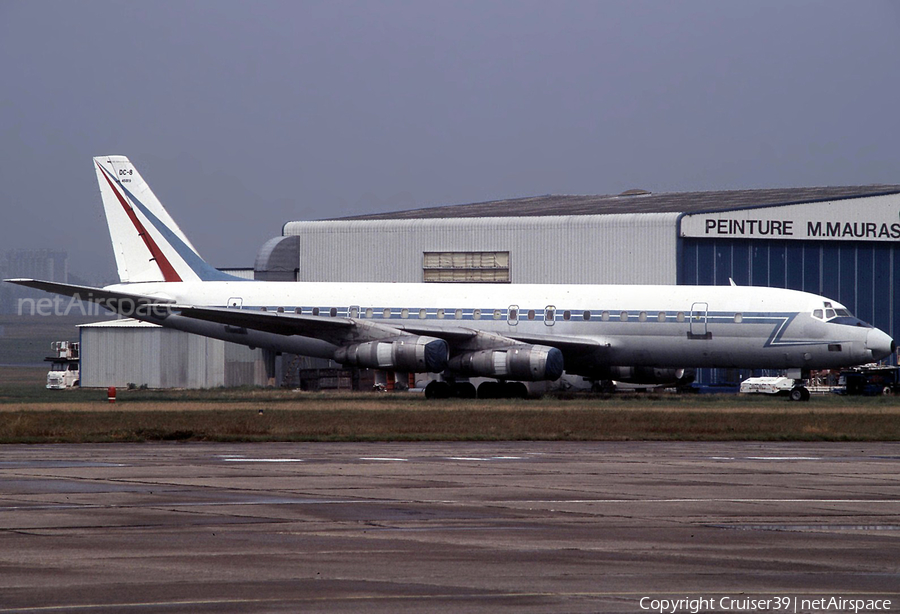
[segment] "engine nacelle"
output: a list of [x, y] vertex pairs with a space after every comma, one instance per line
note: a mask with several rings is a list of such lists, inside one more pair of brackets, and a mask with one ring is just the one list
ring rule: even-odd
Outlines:
[[635, 367], [611, 366], [609, 370], [609, 379], [626, 383], [641, 384], [653, 384], [660, 385], [669, 384], [686, 385], [694, 381], [695, 373], [693, 369], [658, 368], [641, 366]]
[[528, 381], [557, 380], [562, 374], [564, 369], [563, 353], [557, 348], [535, 345], [514, 345], [504, 348], [476, 351], [455, 356], [449, 362], [449, 369], [466, 376], [490, 377], [505, 380]]
[[342, 347], [335, 351], [334, 361], [346, 365], [414, 373], [441, 372], [446, 369], [449, 355], [449, 346], [445, 340], [432, 337], [409, 335], [390, 341], [371, 341]]

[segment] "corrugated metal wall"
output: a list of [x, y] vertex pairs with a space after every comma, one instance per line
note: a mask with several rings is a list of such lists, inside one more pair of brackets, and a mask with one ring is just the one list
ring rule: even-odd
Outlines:
[[81, 327], [81, 386], [86, 387], [124, 387], [130, 384], [152, 388], [204, 388], [245, 385], [265, 385], [267, 381], [263, 351], [151, 325], [112, 322], [104, 325], [90, 325]]
[[553, 217], [433, 219], [373, 221], [290, 222], [283, 227], [285, 236], [299, 236], [299, 281], [330, 281], [423, 282], [423, 253], [427, 251], [509, 251], [512, 283], [649, 284], [675, 284], [677, 274], [676, 247], [676, 213], [655, 213], [594, 216], [557, 216]]
[[900, 291], [900, 246], [892, 242], [747, 240], [682, 239], [679, 284], [692, 285], [727, 285], [730, 277], [739, 285], [753, 285], [786, 288], [805, 291], [831, 298], [841, 302], [859, 318], [883, 330], [896, 339], [900, 332], [900, 311], [894, 310], [898, 302], [894, 292]]

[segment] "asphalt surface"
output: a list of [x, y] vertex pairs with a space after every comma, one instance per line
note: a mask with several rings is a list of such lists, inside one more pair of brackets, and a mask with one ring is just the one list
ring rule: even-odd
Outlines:
[[[891, 611], [900, 611], [900, 444], [620, 443], [514, 443], [37, 445], [0, 447], [0, 612], [659, 612], [663, 599], [708, 599], [692, 606], [706, 611], [849, 611], [814, 599], [889, 599]], [[665, 611], [688, 612], [693, 607], [686, 601]]]

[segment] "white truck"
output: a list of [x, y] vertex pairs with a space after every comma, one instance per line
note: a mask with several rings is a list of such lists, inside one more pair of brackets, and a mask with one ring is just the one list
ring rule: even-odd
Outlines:
[[80, 369], [79, 342], [57, 341], [51, 344], [52, 356], [45, 358], [46, 362], [51, 362], [50, 370], [47, 375], [46, 389], [65, 389], [80, 386]]
[[793, 401], [808, 401], [810, 397], [808, 389], [803, 385], [801, 381], [786, 377], [751, 377], [740, 383], [740, 393], [747, 394], [763, 394], [788, 396]]

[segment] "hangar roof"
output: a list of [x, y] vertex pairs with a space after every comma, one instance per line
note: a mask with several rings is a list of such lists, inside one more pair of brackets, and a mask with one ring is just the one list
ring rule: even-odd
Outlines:
[[753, 207], [795, 204], [900, 193], [900, 185], [879, 185], [864, 186], [764, 189], [650, 194], [642, 190], [631, 190], [619, 195], [551, 195], [491, 201], [471, 204], [440, 206], [395, 212], [345, 217], [339, 220], [399, 220], [406, 219], [547, 216], [646, 213], [681, 213], [718, 211]]

